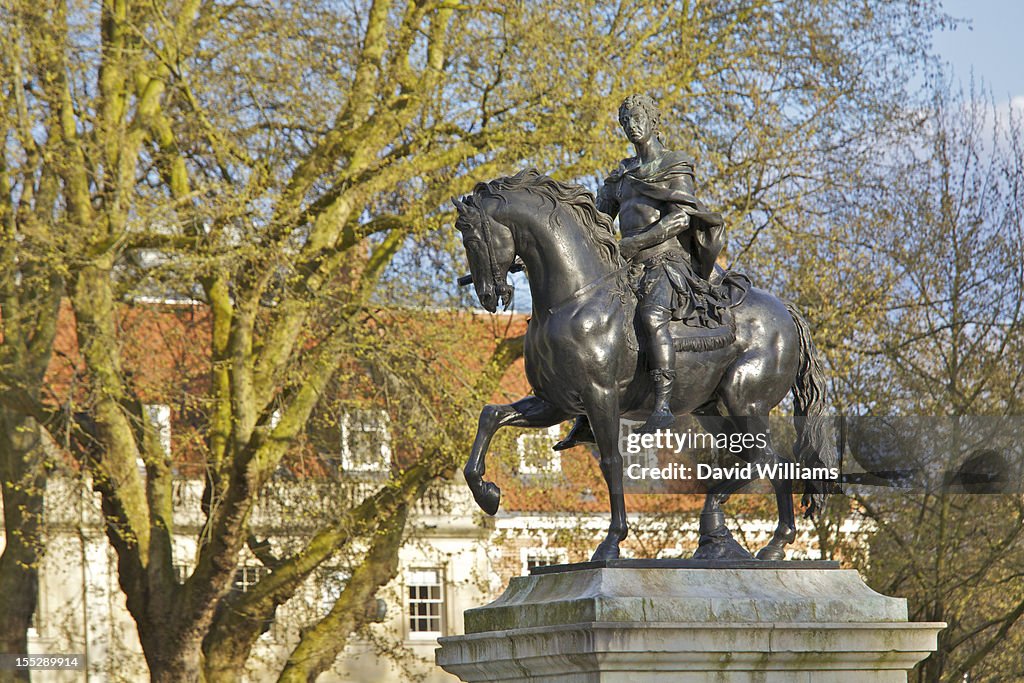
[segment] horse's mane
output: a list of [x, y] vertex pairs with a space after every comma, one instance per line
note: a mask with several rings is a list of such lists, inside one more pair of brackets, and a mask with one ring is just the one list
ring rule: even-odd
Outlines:
[[474, 189], [472, 197], [490, 197], [499, 199], [503, 202], [507, 201], [502, 192], [525, 190], [545, 200], [552, 202], [553, 206], [549, 219], [558, 224], [557, 209], [561, 207], [567, 210], [592, 240], [602, 248], [601, 254], [609, 265], [619, 265], [620, 259], [618, 244], [613, 235], [612, 219], [597, 209], [593, 194], [580, 185], [563, 183], [541, 173], [533, 168], [527, 168], [511, 176], [499, 178], [491, 181], [478, 183]]

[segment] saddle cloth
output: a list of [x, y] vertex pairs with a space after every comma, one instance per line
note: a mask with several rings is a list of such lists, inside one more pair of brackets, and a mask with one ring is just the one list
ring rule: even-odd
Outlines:
[[673, 321], [669, 323], [669, 330], [674, 342], [675, 349], [679, 352], [699, 352], [716, 350], [730, 345], [736, 341], [735, 320], [730, 308], [721, 311], [722, 324], [716, 328], [696, 327], [685, 324], [683, 321]]

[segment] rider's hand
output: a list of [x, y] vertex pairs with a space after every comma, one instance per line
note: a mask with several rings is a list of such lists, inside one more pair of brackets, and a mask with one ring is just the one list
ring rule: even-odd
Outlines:
[[618, 243], [621, 256], [628, 261], [633, 259], [639, 251], [639, 249], [635, 241], [631, 238], [625, 238]]
[[690, 221], [690, 215], [684, 211], [678, 211], [664, 216], [661, 220], [662, 225], [670, 232], [677, 233], [685, 230], [689, 227]]

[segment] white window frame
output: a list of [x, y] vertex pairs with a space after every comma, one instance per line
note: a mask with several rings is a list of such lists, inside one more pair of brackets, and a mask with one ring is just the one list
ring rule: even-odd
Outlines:
[[[343, 414], [341, 422], [341, 460], [342, 470], [346, 472], [381, 473], [390, 471], [392, 453], [390, 433], [390, 418], [385, 410], [355, 410]], [[380, 448], [376, 454], [367, 454], [353, 453], [350, 445], [352, 433], [358, 431], [365, 433], [377, 433], [380, 438]]]
[[144, 415], [151, 426], [156, 430], [159, 442], [165, 454], [170, 456], [172, 443], [171, 430], [171, 407], [166, 404], [144, 404], [143, 409]]
[[[517, 437], [518, 473], [522, 475], [533, 475], [556, 474], [561, 472], [561, 456], [560, 452], [550, 450], [554, 443], [558, 441], [561, 437], [560, 425], [555, 425], [542, 430], [534, 430], [521, 434]], [[540, 463], [538, 456], [546, 450], [548, 452], [547, 459]]]
[[568, 561], [568, 552], [566, 548], [558, 547], [525, 547], [520, 549], [521, 567], [521, 574], [527, 577], [530, 573], [530, 562], [532, 558], [540, 561], [533, 566], [547, 566], [559, 564], [566, 564]]
[[244, 564], [236, 567], [232, 580], [231, 590], [245, 593], [255, 586], [264, 578], [271, 573], [270, 569], [261, 564]]
[[644, 421], [638, 421], [620, 418], [619, 447], [623, 462], [623, 469], [624, 473], [632, 464], [639, 464], [641, 468], [657, 467], [659, 462], [657, 449], [643, 449], [638, 453], [629, 453], [627, 449], [628, 437], [643, 425]]
[[[404, 622], [408, 640], [435, 640], [444, 635], [446, 616], [446, 594], [443, 570], [439, 567], [419, 567], [406, 570], [405, 579]], [[437, 597], [414, 597], [411, 593], [413, 588], [437, 588]], [[439, 630], [420, 630], [414, 627], [414, 621], [419, 622], [426, 619], [428, 625], [435, 618]], [[436, 605], [436, 608], [427, 607], [428, 614], [412, 614], [414, 605]]]

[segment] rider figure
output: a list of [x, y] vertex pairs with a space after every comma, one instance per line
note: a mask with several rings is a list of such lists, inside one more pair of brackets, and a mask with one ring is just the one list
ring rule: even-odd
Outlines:
[[[649, 432], [670, 427], [675, 422], [670, 407], [675, 371], [675, 346], [669, 330], [670, 320], [680, 320], [692, 327], [715, 328], [722, 324], [721, 311], [742, 299], [750, 282], [743, 276], [727, 276], [720, 285], [708, 282], [724, 242], [724, 225], [720, 214], [708, 211], [694, 195], [695, 186], [692, 162], [680, 153], [668, 150], [660, 141], [660, 115], [654, 101], [646, 95], [630, 95], [619, 107], [619, 121], [626, 136], [634, 146], [637, 155], [623, 160], [598, 193], [597, 209], [619, 219], [621, 255], [629, 262], [637, 282], [639, 323], [647, 338], [646, 350], [655, 396], [654, 410], [639, 432]], [[556, 449], [569, 448], [585, 438], [576, 431], [584, 426], [580, 424]]]

